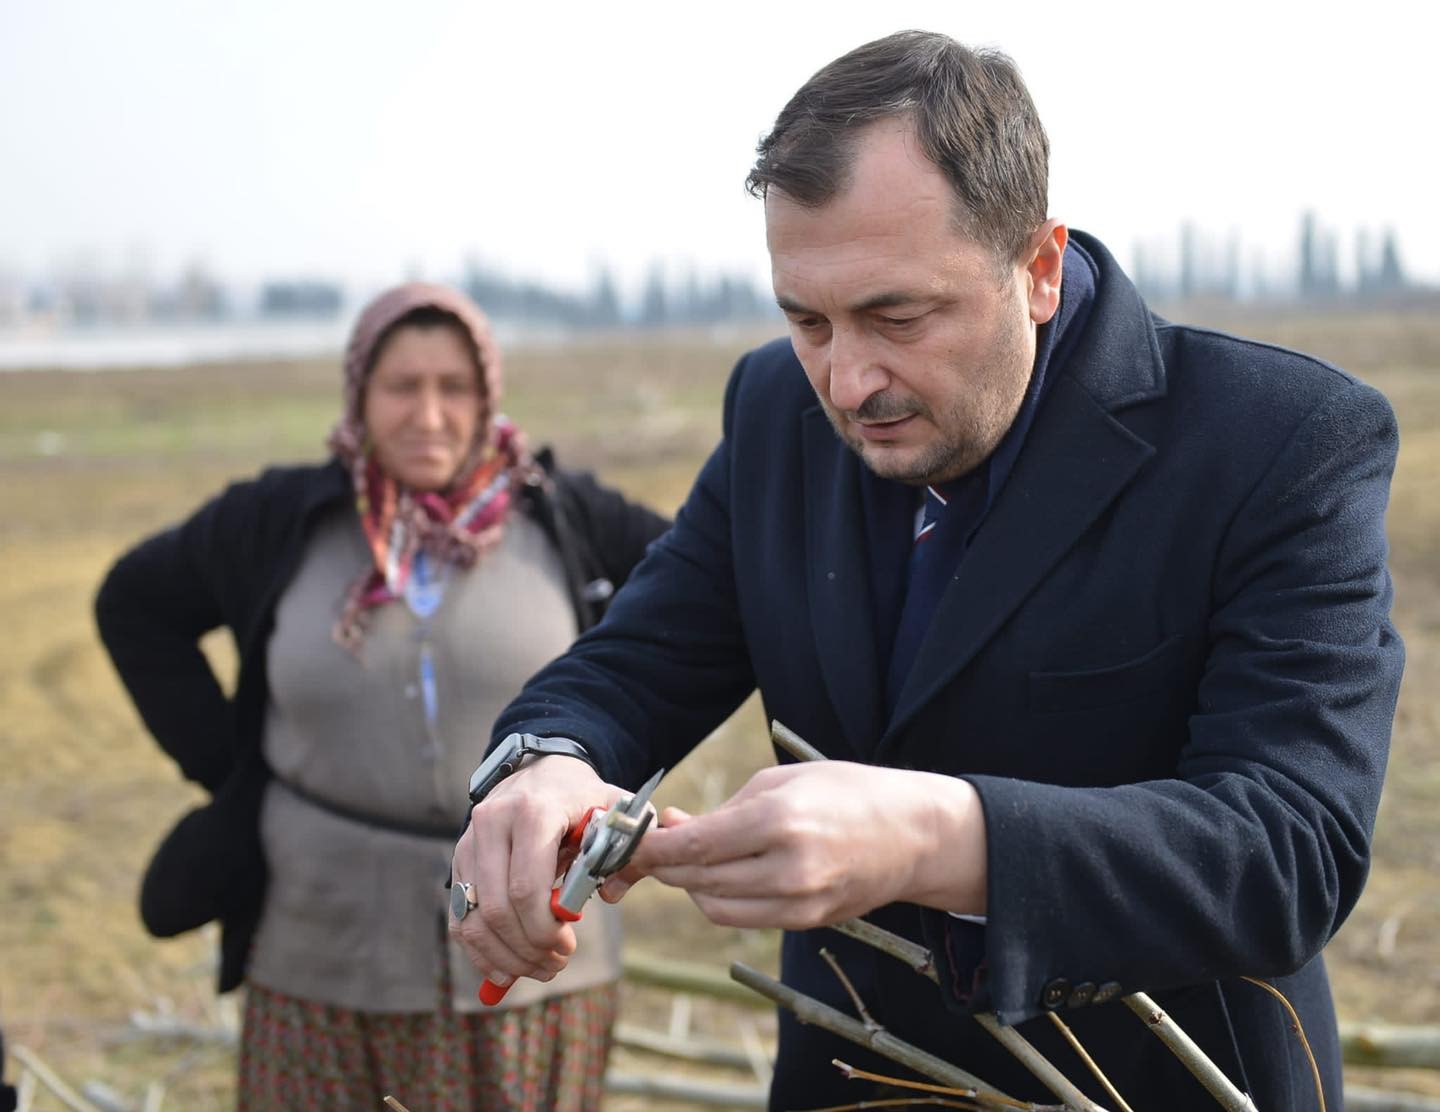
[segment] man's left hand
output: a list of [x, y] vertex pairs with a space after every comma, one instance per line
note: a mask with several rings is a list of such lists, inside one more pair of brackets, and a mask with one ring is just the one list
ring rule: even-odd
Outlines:
[[802, 929], [837, 923], [898, 899], [971, 915], [985, 913], [986, 841], [981, 801], [969, 782], [944, 775], [831, 761], [774, 767], [759, 772], [717, 810], [698, 817], [670, 807], [660, 814], [661, 827], [646, 834], [630, 866], [601, 891], [612, 900], [641, 875], [650, 875], [668, 885], [684, 888], [709, 920], [724, 925]]

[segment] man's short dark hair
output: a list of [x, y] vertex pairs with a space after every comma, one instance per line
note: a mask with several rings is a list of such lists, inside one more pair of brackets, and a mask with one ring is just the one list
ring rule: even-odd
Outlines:
[[1004, 262], [1017, 259], [1032, 233], [1047, 217], [1048, 139], [1015, 62], [999, 51], [971, 49], [942, 34], [904, 30], [859, 47], [825, 66], [807, 81], [791, 99], [757, 149], [758, 156], [745, 187], [758, 198], [774, 187], [803, 205], [819, 208], [844, 188], [849, 177], [857, 131], [874, 121], [897, 117], [911, 118], [922, 150], [947, 177], [959, 201], [962, 232], [992, 247]]

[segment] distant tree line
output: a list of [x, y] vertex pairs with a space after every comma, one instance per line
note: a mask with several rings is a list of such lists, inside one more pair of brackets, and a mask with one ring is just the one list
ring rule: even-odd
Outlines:
[[[72, 325], [199, 322], [257, 318], [265, 320], [333, 320], [347, 311], [347, 291], [339, 281], [321, 278], [270, 279], [262, 283], [252, 298], [242, 298], [200, 263], [191, 263], [173, 283], [159, 284], [140, 274], [107, 275], [94, 267], [78, 267], [49, 281], [27, 285], [0, 273], [0, 326], [41, 318]], [[456, 281], [498, 322], [569, 329], [648, 328], [753, 321], [777, 316], [773, 301], [745, 276], [703, 273], [692, 268], [673, 278], [660, 263], [651, 267], [637, 296], [626, 302], [610, 269], [601, 269], [587, 289], [579, 293], [530, 280], [520, 279], [471, 261]]]
[[495, 319], [527, 324], [546, 324], [583, 329], [604, 329], [624, 326], [646, 328], [759, 320], [776, 315], [773, 300], [760, 294], [750, 279], [729, 274], [703, 275], [692, 269], [675, 282], [669, 279], [664, 268], [657, 264], [648, 272], [637, 303], [626, 308], [611, 270], [602, 267], [586, 292], [577, 294], [533, 282], [518, 280], [471, 262], [459, 284]]
[[1176, 244], [1135, 244], [1131, 270], [1138, 288], [1151, 301], [1210, 299], [1241, 301], [1285, 300], [1318, 303], [1344, 298], [1375, 300], [1406, 295], [1420, 290], [1404, 271], [1398, 239], [1393, 229], [1382, 229], [1377, 239], [1363, 227], [1355, 234], [1349, 277], [1342, 277], [1340, 241], [1336, 232], [1307, 211], [1301, 217], [1292, 258], [1276, 264], [1258, 253], [1244, 258], [1238, 234], [1219, 240], [1202, 232], [1192, 223], [1182, 223]]

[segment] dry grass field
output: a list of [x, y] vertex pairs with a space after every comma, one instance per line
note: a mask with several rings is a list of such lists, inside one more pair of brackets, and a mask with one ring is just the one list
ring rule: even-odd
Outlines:
[[[31, 1048], [75, 1082], [95, 1077], [134, 1101], [153, 1078], [168, 1084], [167, 1109], [227, 1108], [231, 1061], [226, 1048], [136, 1038], [127, 1021], [131, 1011], [166, 1009], [197, 1025], [224, 1018], [210, 987], [214, 937], [205, 933], [162, 944], [144, 935], [133, 904], [139, 873], [154, 842], [196, 797], [145, 736], [97, 644], [88, 606], [102, 572], [122, 547], [185, 513], [227, 480], [271, 462], [313, 458], [336, 410], [338, 371], [327, 362], [96, 373], [0, 373], [0, 1020], [8, 1038]], [[1440, 1024], [1440, 564], [1440, 506], [1432, 489], [1440, 474], [1440, 320], [1417, 313], [1217, 320], [1217, 324], [1331, 357], [1385, 391], [1399, 411], [1403, 442], [1390, 519], [1399, 624], [1410, 652], [1370, 885], [1357, 911], [1328, 951], [1344, 1019]], [[593, 467], [632, 493], [673, 509], [718, 432], [720, 398], [728, 366], [753, 336], [625, 338], [511, 353], [506, 408], [540, 442], [553, 441], [565, 463]], [[773, 963], [773, 938], [706, 925], [682, 897], [643, 885], [625, 903], [631, 945], [646, 952], [724, 965], [734, 956], [762, 966]], [[720, 800], [769, 758], [758, 709], [753, 703], [665, 781], [659, 800], [700, 808]], [[664, 1027], [664, 1004], [651, 992], [628, 992], [626, 1019]], [[739, 1015], [717, 1008], [696, 1021], [733, 1042]], [[224, 667], [228, 649], [218, 639], [212, 647]], [[633, 1072], [646, 1066], [629, 1056], [620, 1065]]]

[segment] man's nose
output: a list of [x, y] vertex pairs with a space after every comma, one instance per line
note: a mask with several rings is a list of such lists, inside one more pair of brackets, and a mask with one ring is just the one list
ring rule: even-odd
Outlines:
[[888, 385], [888, 376], [875, 357], [872, 347], [856, 331], [835, 329], [832, 333], [830, 349], [829, 397], [836, 409], [849, 413], [859, 409], [865, 400]]

